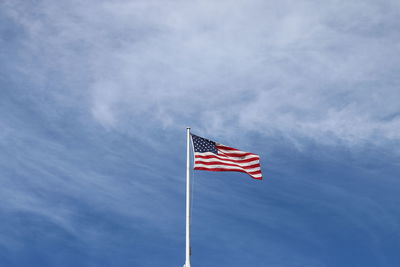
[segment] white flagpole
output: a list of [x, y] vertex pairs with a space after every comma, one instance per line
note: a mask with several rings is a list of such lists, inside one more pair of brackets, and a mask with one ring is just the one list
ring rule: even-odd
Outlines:
[[186, 258], [185, 263], [183, 267], [191, 267], [190, 260], [190, 230], [190, 127], [186, 127], [187, 137], [187, 153], [186, 174]]

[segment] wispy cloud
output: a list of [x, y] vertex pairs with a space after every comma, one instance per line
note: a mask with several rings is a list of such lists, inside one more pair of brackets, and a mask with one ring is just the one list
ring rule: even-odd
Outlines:
[[55, 3], [50, 1], [41, 1], [32, 12], [25, 12], [28, 4], [7, 1], [5, 5], [10, 16], [26, 30], [25, 48], [30, 54], [45, 55], [45, 59], [39, 59], [39, 75], [46, 75], [51, 68], [72, 77], [63, 77], [72, 90], [84, 90], [92, 117], [104, 126], [122, 128], [132, 117], [136, 122], [167, 127], [183, 126], [190, 123], [203, 131], [227, 133], [240, 129], [251, 129], [265, 135], [283, 135], [294, 140], [305, 137], [325, 143], [343, 143], [352, 144], [370, 142], [377, 143], [399, 139], [399, 123], [397, 99], [400, 95], [396, 75], [399, 66], [396, 1], [377, 2], [373, 1], [353, 2], [331, 1], [320, 3], [305, 1], [290, 2], [240, 1], [195, 1], [191, 2], [171, 1], [167, 3], [135, 1], [100, 1]]

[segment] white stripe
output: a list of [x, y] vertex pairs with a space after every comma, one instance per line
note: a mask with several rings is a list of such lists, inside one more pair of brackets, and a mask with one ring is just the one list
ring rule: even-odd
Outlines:
[[234, 166], [218, 165], [217, 164], [215, 165], [196, 164], [195, 164], [194, 167], [203, 167], [209, 169], [217, 168], [233, 170], [242, 170], [247, 172], [251, 172], [260, 171], [260, 167], [255, 168], [251, 169], [246, 169], [239, 167]]
[[254, 158], [255, 159], [259, 159], [259, 156], [254, 154], [253, 155], [249, 155], [240, 157], [228, 156], [221, 154], [217, 154], [210, 152], [195, 152], [195, 157], [196, 155], [207, 156], [215, 156], [221, 159], [228, 159], [239, 160], [250, 159]]
[[225, 160], [213, 158], [208, 159], [198, 158], [194, 161], [211, 162], [220, 162], [224, 163], [237, 165], [242, 166], [249, 166], [257, 164], [259, 164], [259, 160], [257, 159], [254, 160], [250, 162], [241, 163], [233, 162]]

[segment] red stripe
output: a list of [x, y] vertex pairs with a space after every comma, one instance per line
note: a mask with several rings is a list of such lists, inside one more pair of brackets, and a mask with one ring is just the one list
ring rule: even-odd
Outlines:
[[252, 158], [248, 159], [239, 160], [235, 160], [228, 158], [223, 157], [215, 155], [195, 155], [195, 159], [199, 158], [202, 159], [207, 159], [214, 158], [229, 161], [239, 163], [244, 163], [253, 161], [258, 160], [259, 160], [259, 157]]
[[246, 152], [244, 152], [239, 154], [235, 153], [231, 153], [227, 152], [218, 151], [220, 155], [222, 155], [234, 157], [242, 157], [251, 155], [255, 156], [259, 156], [257, 155], [252, 153]]
[[195, 161], [195, 164], [213, 165], [221, 165], [230, 166], [239, 167], [245, 169], [252, 169], [258, 167], [260, 167], [260, 165], [259, 163], [247, 166], [242, 166], [235, 164], [231, 164], [220, 162], [207, 162], [199, 161]]
[[222, 145], [216, 145], [217, 150], [218, 148], [228, 150], [238, 151], [240, 150], [230, 147], [229, 147]]
[[253, 172], [247, 172], [243, 170], [233, 170], [220, 168], [216, 168], [210, 169], [202, 167], [195, 167], [194, 170], [198, 170], [213, 171], [230, 171], [241, 172], [246, 173], [252, 177], [253, 179], [262, 180], [262, 176], [260, 177], [256, 177], [252, 176], [253, 173], [253, 175], [257, 174], [261, 174], [261, 171]]
[[230, 168], [218, 167], [211, 168], [199, 166], [194, 166], [195, 171], [196, 170], [198, 169], [207, 170], [220, 170], [237, 171], [244, 172], [250, 174], [261, 174], [261, 170], [253, 171], [244, 170], [240, 169], [234, 169]]

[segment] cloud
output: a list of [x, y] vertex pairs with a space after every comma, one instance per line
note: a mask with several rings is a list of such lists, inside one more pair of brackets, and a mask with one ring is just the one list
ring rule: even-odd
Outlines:
[[26, 30], [25, 48], [29, 53], [45, 54], [39, 73], [43, 76], [51, 69], [66, 75], [64, 79], [71, 91], [84, 89], [88, 107], [94, 119], [104, 126], [119, 129], [125, 127], [127, 120], [170, 128], [190, 124], [204, 132], [230, 133], [238, 130], [251, 130], [267, 136], [282, 135], [294, 140], [305, 137], [323, 143], [359, 144], [399, 139], [399, 123], [397, 99], [400, 95], [396, 75], [399, 65], [397, 23], [396, 1], [381, 3], [373, 1], [352, 2], [332, 1], [321, 3], [306, 1], [275, 1], [171, 1], [167, 4], [156, 1], [96, 1], [56, 3], [51, 1], [40, 1], [32, 12], [25, 12], [28, 4], [6, 0], [7, 14]]

